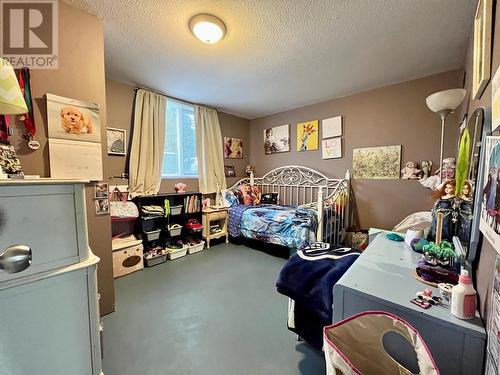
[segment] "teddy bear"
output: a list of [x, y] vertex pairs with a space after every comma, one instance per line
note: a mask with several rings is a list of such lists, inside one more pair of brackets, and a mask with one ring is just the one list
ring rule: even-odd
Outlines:
[[93, 126], [91, 120], [81, 111], [76, 108], [72, 107], [63, 107], [60, 112], [61, 120], [61, 126], [65, 132], [78, 135], [84, 133], [92, 134], [93, 130]]

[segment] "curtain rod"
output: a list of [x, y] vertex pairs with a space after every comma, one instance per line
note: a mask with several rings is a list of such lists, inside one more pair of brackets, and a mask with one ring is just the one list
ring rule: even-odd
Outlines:
[[202, 106], [213, 109], [217, 111], [219, 111], [217, 108], [212, 106], [199, 104], [182, 99], [172, 96], [166, 94], [158, 90], [147, 88], [142, 86], [138, 86], [133, 90], [136, 91], [140, 89], [141, 89], [155, 93], [166, 97], [173, 100], [192, 105], [197, 105]]

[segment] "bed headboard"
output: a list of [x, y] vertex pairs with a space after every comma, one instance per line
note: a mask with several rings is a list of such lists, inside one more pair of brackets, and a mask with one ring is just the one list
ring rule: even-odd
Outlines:
[[339, 194], [349, 191], [350, 174], [348, 170], [343, 179], [338, 179], [329, 178], [320, 172], [307, 167], [292, 165], [279, 167], [268, 172], [261, 177], [255, 177], [251, 176], [240, 180], [227, 190], [238, 190], [240, 184], [247, 183], [259, 187], [262, 193], [278, 192], [280, 199], [280, 204], [295, 205], [299, 205], [315, 203], [318, 201], [318, 193], [321, 191], [325, 200], [330, 199], [336, 199]]

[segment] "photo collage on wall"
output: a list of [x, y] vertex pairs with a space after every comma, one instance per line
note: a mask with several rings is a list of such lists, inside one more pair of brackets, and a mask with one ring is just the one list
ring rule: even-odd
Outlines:
[[[322, 127], [322, 137], [321, 146], [323, 159], [333, 159], [342, 157], [342, 116], [335, 116], [337, 117], [328, 118], [321, 121]], [[311, 120], [296, 124], [296, 152], [314, 151], [319, 149], [320, 143], [320, 124], [319, 120]], [[264, 149], [266, 155], [286, 152], [290, 152], [290, 124], [287, 124], [264, 129]]]
[[109, 201], [109, 188], [107, 183], [96, 183], [94, 186], [94, 195], [95, 209], [96, 215], [106, 215], [110, 213], [109, 206], [110, 206]]

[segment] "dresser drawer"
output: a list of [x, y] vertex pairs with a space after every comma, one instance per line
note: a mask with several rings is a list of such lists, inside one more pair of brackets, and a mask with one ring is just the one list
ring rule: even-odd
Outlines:
[[21, 272], [10, 274], [0, 271], [0, 282], [38, 273], [73, 264], [88, 258], [88, 247], [85, 224], [84, 191], [84, 185], [69, 185], [9, 186], [0, 186], [0, 253], [12, 245], [25, 245], [30, 247], [32, 251], [32, 264], [25, 270]]
[[19, 375], [35, 374], [46, 375], [96, 375], [100, 373], [100, 354], [98, 337], [97, 302], [95, 287], [95, 266], [22, 285], [0, 291], [0, 308], [2, 319], [0, 327], [0, 336], [2, 340], [2, 350], [0, 350], [0, 374]]

